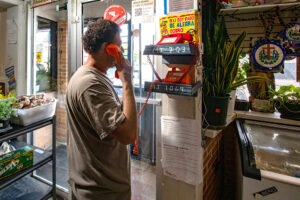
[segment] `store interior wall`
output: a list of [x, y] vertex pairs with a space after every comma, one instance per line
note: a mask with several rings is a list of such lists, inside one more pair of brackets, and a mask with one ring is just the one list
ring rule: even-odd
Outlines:
[[[0, 8], [0, 43], [0, 82], [2, 82], [6, 83], [5, 72], [5, 64], [6, 46], [6, 9], [2, 8]], [[3, 88], [2, 89], [4, 92]]]
[[[26, 65], [26, 50], [25, 52], [26, 46], [26, 13], [25, 4], [21, 2], [16, 6], [11, 7], [7, 9], [6, 20], [6, 36], [11, 35], [11, 40], [6, 39], [6, 48], [5, 67], [8, 67], [14, 65], [15, 69], [16, 89], [11, 91], [17, 95], [21, 95], [26, 93], [27, 86]], [[11, 31], [16, 33], [15, 37], [12, 36]]]

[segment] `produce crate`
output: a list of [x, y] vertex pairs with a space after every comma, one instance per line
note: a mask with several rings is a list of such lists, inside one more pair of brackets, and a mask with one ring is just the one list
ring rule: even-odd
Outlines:
[[0, 180], [4, 178], [14, 174], [24, 169], [33, 165], [33, 150], [31, 147], [27, 146], [24, 147], [19, 149], [11, 152], [9, 153], [4, 154], [0, 156]]

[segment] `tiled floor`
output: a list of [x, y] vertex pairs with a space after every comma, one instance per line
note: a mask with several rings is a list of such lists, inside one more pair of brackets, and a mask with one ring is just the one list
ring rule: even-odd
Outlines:
[[[143, 161], [136, 160], [132, 158], [131, 161], [131, 174], [132, 196], [132, 200], [156, 200], [156, 183], [155, 166], [147, 163]], [[59, 148], [60, 146], [57, 148], [57, 156], [58, 154], [57, 163], [57, 167], [60, 169], [57, 169], [57, 183], [63, 187], [67, 187], [67, 175], [62, 175], [59, 170], [65, 170], [65, 174], [67, 174], [67, 159], [63, 159], [66, 155], [66, 148]], [[43, 169], [44, 173], [40, 172], [40, 174], [47, 179], [51, 179], [51, 164]]]
[[155, 200], [156, 198], [156, 183], [155, 166], [144, 162], [131, 159], [131, 174], [132, 194], [132, 200]]
[[[137, 160], [132, 158], [131, 161], [131, 176], [132, 196], [132, 200], [156, 200], [156, 183], [155, 166], [146, 162]], [[62, 145], [57, 146], [57, 184], [65, 188], [68, 186], [67, 181], [68, 177], [67, 172], [67, 162], [66, 148]], [[28, 192], [24, 185], [29, 185], [27, 184], [29, 181], [33, 181], [36, 179], [22, 179], [23, 181], [16, 182], [15, 187], [8, 188], [0, 192], [5, 192], [6, 196], [0, 193], [0, 199], [9, 200], [16, 199], [15, 197], [16, 195], [11, 196], [10, 194], [19, 194], [16, 196], [23, 200], [26, 199], [22, 194], [26, 195]], [[51, 162], [42, 168], [37, 171], [37, 174], [44, 178], [48, 180], [52, 180], [52, 167]], [[67, 198], [64, 198], [59, 195], [59, 191], [58, 193], [57, 200], [62, 200]], [[36, 191], [42, 191], [44, 188], [36, 188]], [[64, 192], [62, 196], [68, 196]], [[19, 184], [23, 185], [23, 187], [18, 185]], [[30, 188], [32, 187], [31, 184], [29, 184]], [[31, 194], [31, 198], [34, 193]], [[48, 199], [52, 200], [52, 198]]]

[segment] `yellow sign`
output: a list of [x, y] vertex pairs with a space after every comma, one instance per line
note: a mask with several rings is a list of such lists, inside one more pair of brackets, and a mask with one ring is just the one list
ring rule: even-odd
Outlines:
[[199, 38], [200, 32], [200, 13], [198, 12], [192, 12], [194, 13], [189, 13], [177, 15], [173, 15], [167, 16], [160, 18], [160, 28], [161, 36], [165, 36], [170, 34], [174, 34], [189, 33], [193, 36], [193, 41], [197, 44], [201, 43], [200, 42], [200, 36]]
[[42, 61], [42, 52], [37, 52], [36, 55], [36, 62], [39, 63]]

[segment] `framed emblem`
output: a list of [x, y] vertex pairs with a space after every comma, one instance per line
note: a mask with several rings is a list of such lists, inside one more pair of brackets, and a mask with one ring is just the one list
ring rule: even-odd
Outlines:
[[286, 53], [284, 49], [281, 44], [278, 43], [273, 41], [265, 41], [267, 42], [260, 43], [255, 46], [252, 53], [252, 57], [255, 65], [264, 70], [271, 70], [280, 67], [283, 63], [285, 59], [286, 55]]
[[300, 23], [295, 23], [295, 24], [285, 29], [284, 34], [285, 39], [294, 43], [295, 44], [300, 44]]

